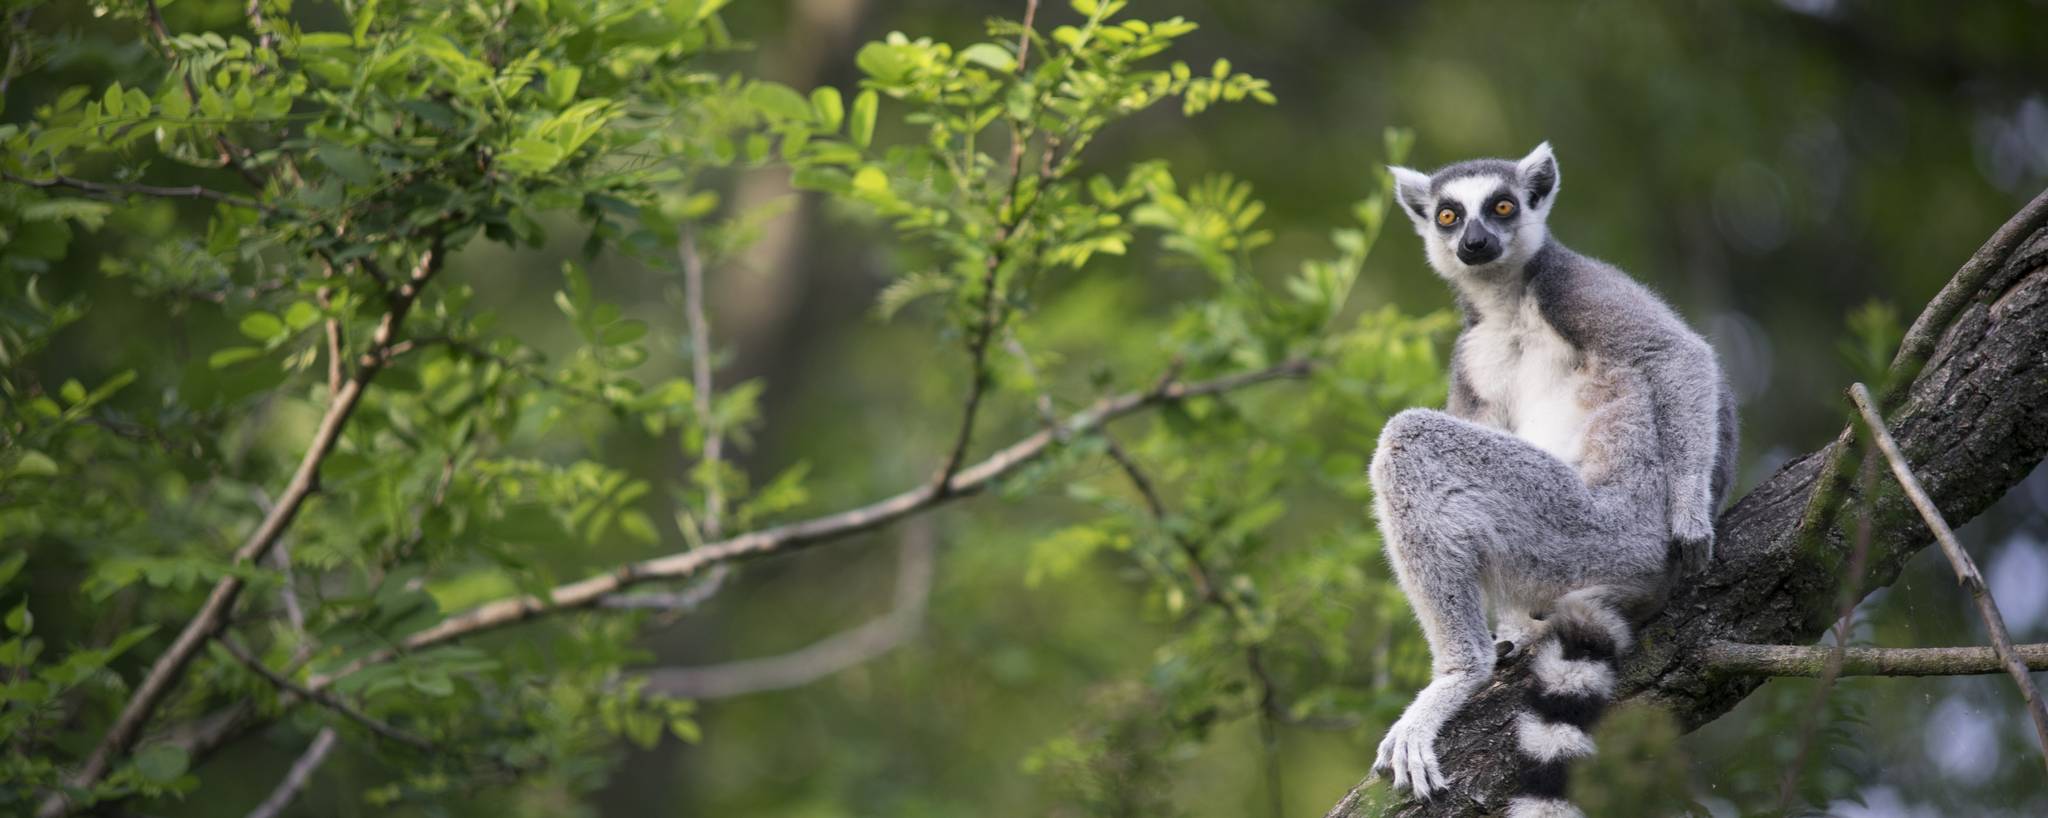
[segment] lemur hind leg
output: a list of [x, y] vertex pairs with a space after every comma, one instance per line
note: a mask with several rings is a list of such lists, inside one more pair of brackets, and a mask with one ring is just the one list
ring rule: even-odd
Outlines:
[[1571, 466], [1518, 438], [1433, 410], [1407, 410], [1394, 417], [1384, 429], [1372, 465], [1375, 505], [1390, 562], [1432, 651], [1433, 680], [1417, 696], [1379, 745], [1374, 770], [1391, 777], [1395, 787], [1427, 796], [1447, 785], [1433, 747], [1440, 728], [1492, 674], [1497, 649], [1485, 617], [1488, 577], [1515, 576], [1523, 586], [1515, 596], [1553, 599], [1580, 578], [1545, 572], [1567, 562], [1558, 555], [1603, 537], [1604, 529], [1591, 493]]

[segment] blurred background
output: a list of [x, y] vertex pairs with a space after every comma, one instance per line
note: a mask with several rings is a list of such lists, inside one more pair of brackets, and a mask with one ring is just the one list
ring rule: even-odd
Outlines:
[[[1549, 139], [1564, 177], [1551, 227], [1562, 240], [1644, 278], [1713, 339], [1742, 399], [1744, 488], [1832, 437], [1843, 421], [1842, 387], [1859, 375], [1842, 349], [1852, 315], [1891, 306], [1902, 326], [1992, 231], [2048, 182], [2048, 1], [1574, 3], [1144, 0], [1131, 13], [1153, 19], [1182, 14], [1202, 25], [1175, 54], [1199, 66], [1219, 56], [1272, 83], [1279, 101], [1188, 119], [1162, 107], [1105, 134], [1088, 163], [1104, 170], [1163, 156], [1184, 176], [1224, 170], [1256, 186], [1277, 241], [1262, 258], [1276, 277], [1326, 250], [1326, 234], [1374, 184], [1384, 126], [1414, 129], [1413, 165], [1424, 169], [1474, 156], [1516, 156]], [[1123, 804], [1123, 815], [1243, 816], [1263, 807], [1256, 734], [1241, 720], [1172, 750], [1170, 775], [1141, 769], [1158, 758], [1112, 751], [1144, 722], [1093, 718], [1125, 707], [1168, 626], [1142, 615], [1136, 586], [1111, 555], [1052, 581], [1028, 582], [1034, 544], [1079, 512], [1059, 497], [1013, 503], [991, 497], [849, 545], [751, 564], [701, 611], [648, 635], [658, 666], [694, 668], [786, 653], [868, 624], [846, 669], [787, 689], [707, 696], [700, 711], [707, 741], [634, 751], [587, 803], [525, 804], [528, 814], [841, 816], [1078, 815], [1119, 811], [1090, 800], [1089, 788], [1145, 787], [1156, 800]], [[808, 462], [812, 509], [843, 508], [923, 479], [954, 428], [963, 361], [955, 347], [933, 343], [933, 316], [878, 320], [875, 298], [900, 270], [872, 226], [792, 193], [779, 171], [733, 179], [739, 206], [788, 201], [745, 257], [712, 272], [713, 330], [731, 360], [720, 381], [762, 383], [766, 422], [739, 462], [759, 481]], [[1828, 704], [1806, 794], [1841, 816], [2048, 815], [2048, 780], [2009, 679], [1843, 679]], [[1600, 815], [1635, 815], [1689, 797], [1724, 815], [1767, 812], [1814, 705], [1812, 681], [1777, 680], [1718, 721], [1688, 736], [1648, 709], [1624, 710], [1605, 729], [1586, 805]], [[854, 86], [854, 50], [894, 30], [961, 43], [983, 37], [987, 17], [1021, 17], [1023, 3], [979, 0], [751, 0], [726, 11], [732, 30], [755, 46], [737, 59], [754, 74], [798, 86]], [[2040, 471], [1964, 531], [2018, 642], [2048, 640], [2048, 480]], [[1203, 285], [1199, 274], [1153, 268], [1143, 253], [1115, 260], [1033, 318], [1073, 339], [1069, 362], [1131, 327], [1168, 321], [1167, 306]], [[1886, 646], [1984, 645], [1986, 639], [1946, 566], [1928, 551], [1857, 611], [1855, 641]], [[544, 347], [561, 260], [577, 256], [579, 237], [560, 229], [544, 253], [481, 247], [453, 262], [517, 328], [530, 315]], [[1281, 733], [1289, 812], [1318, 815], [1366, 770], [1384, 722]], [[1399, 219], [1370, 258], [1351, 309], [1393, 305], [1419, 315], [1451, 304]], [[177, 318], [123, 294], [119, 279], [74, 276], [72, 287], [94, 287], [96, 339], [56, 353], [62, 366], [93, 369]], [[594, 285], [667, 338], [684, 337], [682, 312], [663, 305], [667, 281], [635, 262], [602, 257], [589, 264]], [[376, 773], [342, 760], [294, 807], [303, 815], [368, 815], [354, 796]], [[643, 474], [673, 473], [690, 465], [680, 453], [619, 434], [587, 442], [605, 462]], [[1076, 740], [1111, 746], [1111, 765], [1073, 776], [1052, 760]], [[984, 443], [1031, 431], [1031, 406], [997, 406]], [[287, 760], [257, 751], [215, 763], [246, 766], [256, 793]], [[1392, 706], [1420, 680], [1410, 633]], [[1047, 4], [1045, 21], [1071, 17], [1064, 4]]]

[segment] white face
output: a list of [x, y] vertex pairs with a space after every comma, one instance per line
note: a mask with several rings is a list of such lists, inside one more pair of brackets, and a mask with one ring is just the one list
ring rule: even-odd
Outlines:
[[1431, 264], [1441, 275], [1453, 279], [1505, 269], [1517, 269], [1541, 248], [1547, 237], [1547, 216], [1556, 195], [1558, 176], [1554, 159], [1546, 143], [1516, 164], [1492, 163], [1500, 169], [1453, 166], [1432, 178], [1405, 168], [1393, 168], [1400, 208], [1408, 214], [1423, 242]]

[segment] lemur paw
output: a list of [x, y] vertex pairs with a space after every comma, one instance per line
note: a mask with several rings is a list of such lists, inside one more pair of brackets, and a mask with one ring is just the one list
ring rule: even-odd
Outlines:
[[1694, 573], [1705, 569], [1713, 558], [1715, 537], [1711, 515], [1683, 515], [1673, 521], [1672, 538], [1678, 560], [1685, 573]]
[[1447, 782], [1433, 748], [1436, 730], [1431, 726], [1420, 724], [1404, 716], [1391, 727], [1379, 747], [1373, 769], [1375, 773], [1391, 778], [1394, 789], [1410, 791], [1417, 797], [1428, 798], [1447, 787]]

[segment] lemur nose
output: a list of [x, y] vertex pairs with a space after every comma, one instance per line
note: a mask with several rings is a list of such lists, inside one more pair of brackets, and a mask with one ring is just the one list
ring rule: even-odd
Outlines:
[[1463, 237], [1462, 243], [1463, 249], [1475, 251], [1483, 249], [1486, 245], [1486, 238], [1478, 235], [1469, 234]]

